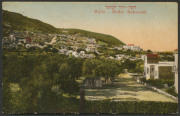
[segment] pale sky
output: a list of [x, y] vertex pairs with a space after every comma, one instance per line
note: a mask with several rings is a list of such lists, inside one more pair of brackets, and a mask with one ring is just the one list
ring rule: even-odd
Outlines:
[[[115, 3], [109, 2], [75, 2], [77, 3], [69, 2], [3, 2], [2, 7], [5, 10], [20, 13], [27, 17], [37, 19], [52, 25], [58, 28], [74, 28], [97, 32], [111, 35], [121, 40], [126, 44], [133, 44], [139, 46], [145, 50], [149, 49], [155, 51], [171, 51], [178, 48], [178, 4], [174, 2], [153, 2], [155, 3], [149, 2], [135, 2], [131, 2], [127, 3], [123, 2], [113, 2]], [[118, 6], [136, 6], [135, 11], [142, 11], [146, 10], [146, 14], [129, 14], [126, 12], [129, 8], [121, 9]], [[116, 10], [120, 10], [125, 12], [122, 14], [112, 14], [110, 9], [109, 11], [105, 6], [111, 6], [113, 5], [117, 6], [116, 9]], [[106, 13], [97, 13], [93, 12], [97, 9], [98, 10], [105, 10]]]

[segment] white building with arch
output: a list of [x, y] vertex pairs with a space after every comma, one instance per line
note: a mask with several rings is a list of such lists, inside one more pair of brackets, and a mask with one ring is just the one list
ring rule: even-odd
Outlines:
[[158, 55], [156, 54], [148, 54], [145, 56], [144, 63], [144, 72], [146, 76], [146, 79], [159, 79], [159, 67], [162, 66], [169, 66], [173, 68], [172, 72], [176, 73], [175, 74], [175, 82], [174, 84], [176, 93], [178, 93], [178, 54], [176, 54], [178, 53], [174, 54], [175, 61], [173, 62], [159, 62], [158, 59]]

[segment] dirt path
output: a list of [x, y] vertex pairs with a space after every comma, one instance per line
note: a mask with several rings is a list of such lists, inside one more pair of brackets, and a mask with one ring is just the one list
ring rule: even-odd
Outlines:
[[106, 99], [121, 100], [135, 100], [152, 101], [163, 101], [176, 102], [175, 100], [171, 98], [161, 94], [155, 91], [150, 90], [149, 88], [144, 85], [137, 83], [133, 80], [131, 76], [127, 75], [122, 75], [117, 79], [116, 79], [113, 85], [111, 85], [104, 87], [100, 89], [86, 89], [86, 99]]
[[52, 44], [56, 42], [56, 35], [55, 38], [54, 36], [49, 44]]

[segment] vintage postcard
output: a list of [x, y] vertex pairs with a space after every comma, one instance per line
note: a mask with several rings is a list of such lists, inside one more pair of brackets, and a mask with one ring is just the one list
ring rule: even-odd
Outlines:
[[3, 67], [2, 88], [2, 113], [5, 114], [177, 114], [178, 112], [178, 3], [174, 2], [2, 2], [2, 63]]

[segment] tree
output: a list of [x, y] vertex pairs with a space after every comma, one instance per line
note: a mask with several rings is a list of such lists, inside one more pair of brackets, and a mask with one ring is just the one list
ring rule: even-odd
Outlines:
[[29, 47], [27, 50], [27, 52], [35, 51], [36, 49], [36, 47], [34, 45], [33, 47]]
[[77, 50], [78, 54], [80, 51], [85, 51], [85, 49], [79, 48]]
[[[74, 94], [78, 94], [79, 90], [79, 86], [77, 82], [75, 80], [76, 77], [79, 76], [79, 72], [78, 72], [74, 72], [78, 70], [76, 69], [75, 71], [75, 67], [71, 67], [72, 65], [71, 63], [73, 62], [72, 58], [69, 63], [69, 61], [64, 61], [60, 66], [59, 71], [58, 69], [59, 73], [58, 72], [59, 76], [57, 79], [57, 84], [61, 86], [62, 91], [65, 93]], [[76, 75], [75, 73], [76, 73], [78, 74]]]
[[49, 52], [51, 50], [47, 47], [45, 47], [42, 49], [46, 52]]
[[106, 78], [106, 79], [110, 78], [112, 79], [121, 72], [120, 65], [119, 63], [113, 60], [103, 59], [88, 59], [84, 61], [83, 66], [83, 75], [87, 77], [100, 77], [102, 76]]
[[70, 47], [66, 48], [69, 50], [73, 50], [74, 49]]
[[58, 49], [54, 48], [51, 50], [51, 52], [56, 53], [58, 52]]
[[69, 66], [67, 62], [65, 62], [62, 64], [61, 65], [59, 69], [59, 73], [61, 77], [61, 79], [64, 79], [62, 80], [67, 79], [70, 77], [70, 71], [71, 67]]
[[25, 46], [22, 44], [18, 44], [17, 47], [18, 45], [18, 49], [21, 49]]
[[39, 45], [44, 46], [45, 44], [46, 43], [41, 41], [40, 40]]
[[123, 69], [129, 69], [127, 70], [134, 69], [135, 69], [136, 65], [136, 63], [132, 61], [131, 61], [129, 59], [125, 60], [125, 61], [122, 65]]
[[54, 47], [52, 46], [54, 45], [48, 45], [47, 48], [49, 48], [49, 49]]
[[5, 77], [3, 77], [2, 80], [2, 109], [3, 113], [7, 113], [12, 112], [11, 109], [12, 111], [11, 104], [12, 104], [11, 101], [12, 97], [10, 89], [10, 87], [9, 83]]
[[[24, 56], [10, 55], [8, 54], [7, 56], [3, 55], [3, 76], [4, 76], [6, 80], [3, 80], [3, 102], [3, 111], [7, 113], [32, 113], [36, 112], [41, 113], [41, 112], [46, 114], [49, 109], [49, 107], [56, 105], [59, 100], [62, 100], [56, 97], [60, 97], [59, 96], [63, 99], [62, 95], [63, 93], [67, 93], [71, 95], [77, 95], [79, 91], [79, 86], [75, 79], [82, 75], [82, 66], [84, 59], [74, 58], [70, 59], [72, 58], [67, 59], [67, 57], [59, 55], [51, 55], [53, 56], [45, 55], [37, 55], [39, 56], [31, 55]], [[16, 93], [11, 94], [9, 86], [9, 83], [13, 83], [11, 82], [19, 83], [21, 90]], [[53, 86], [54, 85], [59, 85], [60, 89], [61, 92], [56, 95], [58, 93], [54, 93], [50, 90]], [[61, 56], [62, 57], [57, 57], [57, 56]]]
[[95, 59], [86, 59], [83, 64], [83, 70], [82, 68], [83, 72], [83, 75], [87, 77], [92, 76], [96, 76], [95, 71], [95, 70], [98, 66], [99, 62], [99, 60]]
[[115, 79], [113, 78], [120, 73], [121, 73], [122, 70], [119, 68], [121, 67], [119, 63], [113, 60], [105, 59], [104, 58], [103, 64], [103, 68], [102, 72], [103, 76], [107, 79], [110, 78], [111, 80]]
[[151, 50], [147, 50], [148, 53], [152, 53], [152, 51]]

